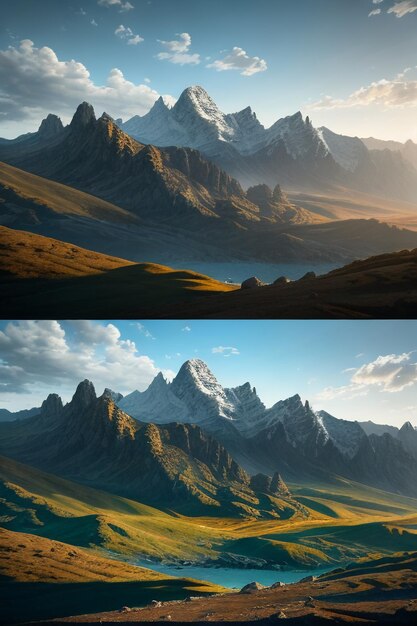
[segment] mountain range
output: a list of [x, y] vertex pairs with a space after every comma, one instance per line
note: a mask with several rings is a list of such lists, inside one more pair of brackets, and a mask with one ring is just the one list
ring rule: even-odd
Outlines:
[[[70, 124], [66, 127], [52, 114], [45, 119], [37, 132], [0, 142], [0, 158], [8, 164], [0, 164], [1, 224], [56, 238], [115, 256], [119, 255], [133, 261], [153, 261], [163, 263], [216, 260], [254, 260], [272, 262], [342, 263], [360, 257], [417, 246], [417, 235], [403, 228], [387, 227], [376, 220], [350, 219], [333, 220], [331, 213], [312, 200], [305, 209], [302, 202], [291, 200], [284, 190], [289, 179], [283, 173], [287, 157], [277, 156], [283, 151], [282, 138], [263, 147], [268, 167], [275, 168], [274, 159], [278, 159], [279, 165], [272, 177], [255, 177], [252, 186], [245, 190], [219, 158], [213, 161], [211, 147], [214, 140], [223, 148], [233, 142], [214, 103], [203, 107], [202, 103], [206, 98], [200, 88], [190, 88], [184, 92], [173, 109], [167, 109], [164, 114], [170, 115], [184, 106], [183, 124], [189, 124], [197, 115], [196, 130], [191, 133], [200, 149], [184, 146], [158, 147], [138, 141], [124, 131], [105, 113], [97, 120], [92, 106], [85, 102], [79, 106]], [[309, 179], [306, 162], [310, 160], [316, 176], [321, 169], [326, 176], [342, 170], [322, 142], [337, 143], [328, 132], [319, 132], [307, 121], [296, 115], [294, 120], [277, 123], [276, 136], [283, 136], [292, 155], [290, 165], [299, 169], [297, 189], [302, 189]], [[241, 158], [254, 160], [247, 152], [253, 143], [239, 139]], [[362, 198], [353, 212], [355, 217], [366, 218], [369, 214]], [[335, 186], [320, 176], [321, 193]], [[409, 167], [398, 163], [390, 169], [406, 175]], [[240, 120], [242, 138], [247, 125], [241, 115], [236, 115], [234, 125]], [[396, 183], [404, 194], [409, 185], [401, 176]], [[373, 176], [362, 167], [355, 169], [369, 181]], [[372, 214], [384, 218], [388, 210], [382, 207]], [[384, 184], [390, 180], [391, 173], [383, 172], [380, 177]], [[247, 167], [255, 174], [258, 166], [254, 161]], [[201, 138], [205, 133], [213, 139], [203, 144]], [[357, 233], [353, 239], [349, 230], [356, 225]], [[170, 124], [158, 126], [162, 132]], [[164, 107], [161, 101], [156, 111]]]
[[377, 149], [358, 138], [339, 135], [324, 127], [314, 128], [308, 116], [304, 119], [300, 112], [278, 120], [269, 128], [263, 127], [250, 107], [233, 114], [224, 114], [201, 86], [193, 86], [184, 90], [174, 106], [170, 109], [161, 96], [147, 115], [134, 117], [121, 124], [124, 131], [141, 142], [161, 146], [185, 146], [197, 149], [203, 154], [226, 170], [246, 187], [263, 183], [273, 186], [278, 183], [293, 188], [322, 188], [329, 185], [342, 185], [380, 194], [414, 200], [417, 188], [417, 174], [415, 158], [409, 160], [412, 151], [409, 145], [401, 153]]
[[[98, 399], [90, 381], [80, 383], [71, 402], [64, 406], [58, 395], [51, 394], [33, 416], [0, 423], [0, 452], [22, 462], [73, 480], [145, 502], [181, 507], [221, 507], [224, 512], [263, 514], [253, 492], [279, 493], [281, 498], [289, 494], [282, 480], [305, 484], [316, 483], [330, 484], [341, 477], [384, 490], [415, 497], [417, 469], [417, 431], [407, 422], [402, 428], [388, 432], [378, 425], [339, 419], [323, 411], [315, 411], [297, 395], [266, 408], [249, 382], [234, 388], [223, 388], [203, 361], [192, 359], [184, 363], [171, 384], [159, 373], [145, 392], [135, 391], [125, 396], [107, 389]], [[274, 514], [271, 504], [268, 514]]]
[[[218, 441], [196, 424], [169, 421], [163, 425], [143, 422], [134, 419], [114, 404], [115, 393], [107, 390], [98, 399], [91, 382], [85, 380], [79, 384], [71, 401], [64, 406], [59, 395], [50, 394], [36, 415], [27, 419], [0, 423], [0, 448], [3, 454], [27, 464], [72, 480], [140, 501], [189, 512], [217, 509], [224, 515], [279, 516], [279, 509], [271, 499], [266, 508], [256, 497], [254, 490], [258, 487]], [[291, 502], [291, 496], [285, 485], [277, 474], [272, 488], [270, 483], [266, 490]]]
[[278, 471], [286, 480], [307, 481], [318, 478], [325, 482], [333, 475], [338, 475], [380, 488], [410, 495], [416, 495], [415, 479], [417, 475], [417, 431], [409, 424], [405, 424], [396, 437], [386, 432], [367, 434], [364, 428], [357, 422], [338, 419], [322, 411], [315, 413], [308, 402], [303, 403], [298, 395], [279, 402], [267, 409], [249, 383], [231, 389], [223, 388], [203, 361], [193, 359], [183, 364], [174, 380], [169, 384], [160, 373], [145, 392], [134, 391], [118, 402], [119, 406], [138, 420], [161, 424], [171, 421], [196, 424], [221, 442], [240, 465], [252, 474], [259, 472], [271, 475]]

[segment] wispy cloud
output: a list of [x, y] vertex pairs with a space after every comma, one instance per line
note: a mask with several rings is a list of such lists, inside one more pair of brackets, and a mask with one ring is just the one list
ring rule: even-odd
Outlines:
[[219, 346], [217, 347], [213, 347], [212, 349], [212, 353], [215, 354], [219, 354], [223, 356], [224, 357], [228, 357], [238, 355], [240, 354], [240, 352], [237, 348], [233, 347], [229, 347]]
[[317, 109], [327, 109], [346, 108], [363, 107], [373, 105], [381, 105], [387, 107], [413, 107], [417, 105], [417, 80], [413, 79], [406, 80], [406, 75], [411, 71], [411, 68], [406, 68], [394, 78], [390, 80], [384, 79], [374, 82], [367, 86], [360, 88], [344, 99], [338, 99], [331, 96], [326, 96], [319, 101], [312, 104], [310, 108]]
[[97, 4], [101, 6], [109, 8], [113, 7], [118, 8], [120, 13], [129, 11], [133, 9], [134, 9], [134, 7], [130, 2], [121, 0], [98, 0]]
[[191, 331], [191, 327], [187, 325], [181, 329], [184, 332], [189, 332]]
[[375, 15], [380, 15], [382, 12], [383, 11], [379, 8], [378, 8], [371, 10], [368, 15], [368, 17], [377, 16]]
[[393, 6], [388, 9], [387, 13], [393, 13], [397, 18], [401, 18], [408, 14], [412, 13], [417, 10], [417, 0], [401, 0], [400, 2], [396, 2]]
[[139, 35], [134, 33], [130, 27], [126, 27], [121, 24], [115, 29], [114, 34], [120, 38], [127, 41], [127, 45], [137, 45], [145, 40]]
[[177, 35], [178, 39], [169, 41], [159, 40], [158, 41], [166, 50], [157, 54], [156, 58], [160, 60], [166, 60], [174, 64], [185, 65], [189, 64], [196, 65], [200, 63], [200, 54], [190, 52], [191, 42], [191, 35], [185, 32]]
[[232, 51], [221, 59], [216, 60], [212, 63], [208, 64], [206, 67], [214, 69], [218, 71], [227, 71], [234, 70], [239, 71], [242, 76], [251, 76], [259, 72], [267, 71], [267, 64], [265, 60], [257, 56], [251, 57], [246, 53], [246, 51], [239, 47], [233, 47]]
[[150, 339], [155, 340], [155, 338], [152, 334], [145, 326], [145, 325], [139, 322], [137, 322], [134, 324], [141, 334], [143, 334], [146, 338]]

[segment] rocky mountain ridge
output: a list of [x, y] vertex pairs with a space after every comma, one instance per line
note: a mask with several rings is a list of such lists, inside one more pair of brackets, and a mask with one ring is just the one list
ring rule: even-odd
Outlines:
[[[64, 406], [58, 394], [50, 394], [43, 403], [38, 414], [26, 420], [0, 424], [0, 453], [24, 463], [69, 479], [143, 502], [157, 504], [192, 513], [208, 513], [213, 507], [231, 516], [279, 517], [279, 510], [272, 500], [266, 511], [251, 486], [249, 477], [220, 443], [196, 425], [171, 422], [163, 425], [139, 422], [117, 407], [109, 389], [98, 399], [91, 381], [85, 380], [79, 384], [71, 401]], [[268, 494], [292, 499], [280, 476], [274, 478], [273, 490], [269, 483]]]
[[316, 129], [308, 116], [304, 119], [301, 112], [279, 119], [269, 128], [265, 129], [249, 106], [236, 113], [224, 114], [205, 90], [200, 86], [192, 86], [185, 89], [174, 106], [169, 108], [161, 97], [145, 116], [135, 116], [121, 125], [123, 130], [140, 141], [160, 146], [185, 146], [197, 149], [236, 178], [246, 187], [265, 183], [273, 187], [278, 183], [300, 188], [315, 188], [341, 185], [400, 198], [412, 200], [417, 190], [417, 175], [416, 162], [407, 155], [415, 154], [409, 146], [400, 153], [383, 154], [367, 147], [367, 141], [338, 134], [324, 127]]
[[[252, 474], [260, 472], [272, 475], [277, 470], [286, 479], [305, 479], [312, 476], [324, 478], [332, 473], [386, 489], [411, 494], [417, 493], [414, 484], [414, 478], [417, 474], [417, 461], [408, 445], [407, 449], [402, 441], [387, 433], [381, 435], [367, 434], [358, 422], [339, 419], [323, 411], [314, 412], [308, 402], [303, 403], [298, 395], [279, 402], [267, 409], [249, 383], [230, 389], [222, 387], [204, 362], [198, 359], [192, 359], [183, 364], [173, 382], [168, 384], [160, 373], [147, 390], [141, 393], [136, 391], [122, 399], [118, 405], [138, 420], [161, 423], [168, 419], [196, 424], [222, 442], [236, 460]], [[388, 453], [391, 465], [386, 465]]]

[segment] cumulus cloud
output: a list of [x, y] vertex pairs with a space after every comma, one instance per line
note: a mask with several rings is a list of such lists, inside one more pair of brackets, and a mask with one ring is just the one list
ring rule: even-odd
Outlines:
[[381, 14], [381, 12], [382, 12], [380, 8], [376, 8], [376, 9], [371, 10], [367, 17], [370, 17], [375, 16]]
[[184, 332], [189, 332], [191, 331], [191, 327], [187, 325], [181, 329]]
[[158, 41], [166, 50], [155, 55], [158, 60], [166, 60], [172, 63], [182, 65], [188, 65], [186, 64], [196, 65], [200, 63], [200, 54], [190, 52], [191, 42], [191, 36], [185, 32], [177, 35], [178, 39], [169, 41], [159, 40]]
[[[72, 392], [79, 381], [88, 378], [94, 383], [100, 393], [107, 386], [124, 393], [136, 388], [145, 389], [159, 371], [153, 360], [148, 356], [141, 354], [134, 341], [122, 339], [120, 331], [114, 324], [105, 324], [83, 320], [63, 323], [56, 321], [28, 321], [10, 322], [0, 334], [0, 394], [26, 394], [44, 388], [49, 392], [62, 390]], [[171, 370], [163, 370], [164, 375], [171, 376]]]
[[364, 365], [359, 368], [352, 377], [352, 382], [361, 385], [375, 385], [379, 387], [384, 391], [393, 392], [397, 392], [417, 382], [417, 363], [412, 358], [412, 353], [404, 353], [400, 355], [390, 355], [380, 356], [374, 361]]
[[223, 71], [234, 70], [239, 71], [242, 76], [249, 76], [267, 70], [267, 64], [265, 60], [257, 56], [251, 57], [246, 53], [246, 51], [239, 47], [233, 47], [232, 51], [223, 58], [215, 61], [207, 65], [208, 68], [212, 68], [218, 71]]
[[417, 11], [417, 0], [401, 0], [400, 2], [396, 2], [393, 6], [388, 9], [387, 13], [393, 13], [397, 18], [401, 18], [410, 13]]
[[114, 68], [110, 71], [105, 85], [98, 85], [93, 82], [86, 66], [74, 60], [61, 61], [50, 47], [37, 48], [31, 40], [23, 40], [18, 47], [10, 46], [5, 50], [0, 50], [0, 107], [1, 113], [0, 122], [6, 126], [6, 122], [26, 120], [39, 122], [48, 112], [53, 112], [68, 120], [79, 103], [83, 101], [91, 102], [98, 110], [100, 114], [104, 110], [114, 117], [129, 117], [136, 114], [142, 115], [148, 111], [161, 94], [146, 84], [136, 84], [126, 79], [120, 69]]
[[131, 3], [127, 1], [117, 0], [98, 0], [98, 5], [103, 6], [109, 8], [113, 7], [118, 8], [120, 13], [129, 11], [133, 9], [134, 9], [134, 7]]
[[229, 347], [219, 346], [217, 347], [213, 347], [212, 349], [212, 353], [215, 354], [219, 354], [223, 356], [224, 357], [229, 357], [235, 355], [239, 355], [240, 353], [238, 349], [234, 347]]
[[374, 361], [365, 364], [358, 368], [353, 368], [353, 373], [351, 377], [350, 384], [339, 387], [328, 387], [315, 396], [317, 400], [328, 400], [341, 397], [348, 398], [356, 397], [362, 395], [366, 395], [370, 389], [375, 388], [383, 392], [396, 393], [404, 389], [417, 383], [417, 363], [413, 357], [413, 352], [396, 355], [395, 354], [378, 356]]
[[139, 35], [135, 35], [132, 30], [132, 29], [123, 25], [120, 25], [115, 29], [114, 34], [120, 38], [126, 40], [128, 45], [136, 45], [145, 40]]
[[344, 108], [363, 107], [373, 105], [380, 105], [391, 108], [400, 107], [413, 107], [417, 105], [417, 80], [410, 79], [406, 80], [406, 74], [411, 70], [407, 67], [403, 72], [399, 73], [393, 80], [382, 79], [372, 83], [366, 87], [362, 87], [344, 99], [337, 99], [330, 96], [326, 96], [319, 101], [310, 106], [314, 109], [329, 109]]

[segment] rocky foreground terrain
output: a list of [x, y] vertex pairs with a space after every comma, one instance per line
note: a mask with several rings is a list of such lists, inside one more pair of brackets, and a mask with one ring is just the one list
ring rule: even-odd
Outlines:
[[284, 585], [278, 582], [270, 588], [264, 588], [257, 584], [249, 585], [237, 593], [221, 594], [210, 597], [192, 597], [186, 601], [162, 602], [155, 600], [146, 608], [121, 607], [121, 611], [71, 617], [59, 620], [59, 623], [131, 623], [139, 622], [169, 623], [244, 623], [269, 624], [280, 623], [307, 626], [342, 624], [382, 624], [409, 625], [417, 623], [417, 553], [405, 554], [392, 557], [353, 564], [344, 569], [335, 570], [318, 578], [310, 577], [296, 584]]

